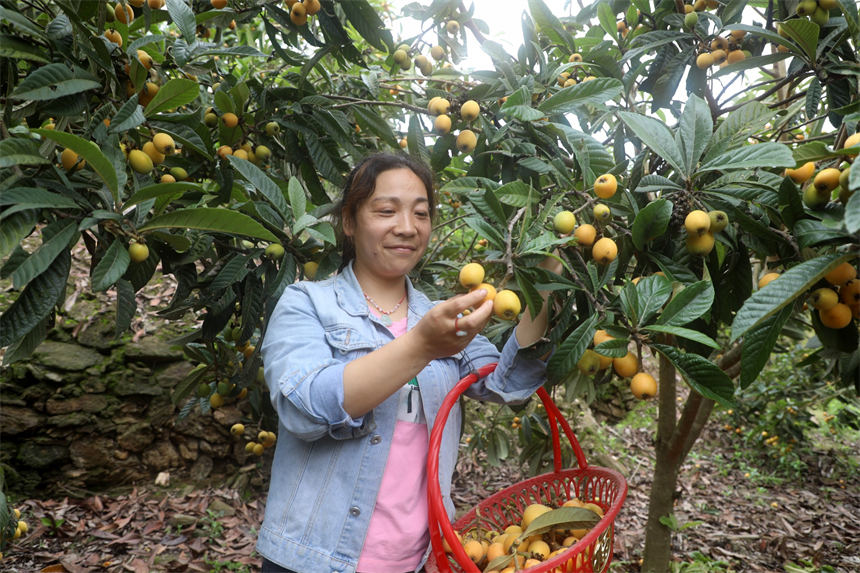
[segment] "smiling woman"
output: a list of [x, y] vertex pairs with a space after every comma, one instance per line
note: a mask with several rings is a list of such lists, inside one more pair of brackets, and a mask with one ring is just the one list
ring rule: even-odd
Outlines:
[[[468, 390], [470, 397], [499, 402], [525, 401], [544, 381], [546, 362], [521, 350], [539, 340], [546, 328], [546, 309], [533, 318], [527, 311], [501, 352], [479, 333], [489, 320], [494, 306], [482, 288], [435, 304], [414, 288], [407, 276], [425, 253], [431, 234], [436, 199], [428, 167], [405, 155], [377, 154], [362, 160], [349, 175], [340, 206], [342, 265], [337, 275], [318, 282], [304, 281], [288, 286], [272, 314], [262, 348], [267, 383], [280, 424], [265, 517], [257, 547], [265, 558], [263, 571], [328, 571], [334, 568], [379, 573], [401, 573], [421, 568], [429, 544], [426, 462], [431, 424], [446, 394], [464, 375], [488, 363], [499, 362], [495, 371]], [[440, 478], [446, 508], [453, 515], [450, 491], [459, 438], [455, 430], [446, 433], [440, 451]], [[453, 428], [459, 427], [459, 408], [451, 416]]]

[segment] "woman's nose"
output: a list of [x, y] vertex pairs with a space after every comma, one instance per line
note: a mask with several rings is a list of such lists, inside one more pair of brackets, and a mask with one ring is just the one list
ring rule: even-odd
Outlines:
[[404, 213], [398, 216], [395, 232], [399, 234], [411, 235], [416, 233], [417, 226], [413, 215], [409, 213]]

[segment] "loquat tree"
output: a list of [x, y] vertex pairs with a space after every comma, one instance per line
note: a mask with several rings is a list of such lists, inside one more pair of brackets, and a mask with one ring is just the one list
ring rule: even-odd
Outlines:
[[[73, 255], [88, 257], [92, 290], [116, 295], [116, 336], [126, 332], [136, 311], [135, 293], [160, 274], [173, 277], [176, 294], [159, 312], [165, 318], [197, 321], [181, 343], [198, 366], [172, 393], [181, 415], [247, 397], [261, 416], [267, 414], [258, 350], [274, 300], [296, 279], [325, 277], [338, 269], [334, 229], [328, 218], [350, 165], [377, 149], [408, 153], [432, 165], [442, 202], [434, 240], [414, 278], [427, 293], [442, 299], [459, 290], [459, 271], [466, 263], [481, 262], [487, 282], [534, 309], [541, 305], [537, 284], [552, 290], [550, 330], [539, 351], [554, 349], [548, 365], [549, 383], [585, 396], [614, 377], [629, 378], [636, 397], [657, 397], [659, 416], [643, 571], [666, 571], [671, 554], [669, 517], [678, 474], [716, 404], [732, 405], [735, 389], [753, 383], [783, 332], [814, 333], [821, 345], [814, 359], [827, 363], [839, 383], [860, 388], [858, 321], [860, 317], [860, 169], [850, 166], [860, 149], [857, 57], [860, 27], [856, 4], [842, 0], [812, 2], [625, 0], [592, 3], [566, 15], [555, 14], [540, 0], [529, 0], [522, 14], [523, 41], [516, 54], [509, 54], [459, 0], [407, 4], [398, 16], [384, 3], [367, 1], [155, 0], [136, 2], [1, 0], [0, 66], [3, 76], [0, 154], [0, 278], [10, 281], [15, 295], [0, 317], [0, 343], [6, 364], [25, 358], [44, 340], [63, 301]], [[481, 49], [493, 62], [489, 70], [463, 72], [459, 65], [470, 49]], [[395, 39], [388, 28], [395, 17], [417, 20], [416, 35]], [[485, 331], [497, 343], [510, 335], [515, 321], [498, 318]], [[535, 265], [545, 255], [559, 256], [566, 270], [558, 276]], [[691, 389], [685, 403], [676, 403], [676, 386], [681, 380]]]

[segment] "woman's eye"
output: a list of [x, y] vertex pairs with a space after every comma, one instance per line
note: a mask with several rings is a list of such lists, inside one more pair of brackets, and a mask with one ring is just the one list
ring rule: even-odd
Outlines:
[[421, 218], [425, 218], [429, 217], [429, 213], [424, 211], [420, 211], [415, 213], [416, 216]]

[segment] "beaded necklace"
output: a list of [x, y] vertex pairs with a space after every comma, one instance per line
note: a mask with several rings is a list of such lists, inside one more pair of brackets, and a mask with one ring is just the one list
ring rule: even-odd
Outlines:
[[406, 298], [407, 294], [405, 293], [398, 303], [391, 309], [387, 311], [383, 310], [367, 293], [363, 291], [363, 294], [368, 303], [370, 303], [381, 315], [380, 320], [386, 327], [392, 325], [392, 320], [390, 315], [398, 310]]

